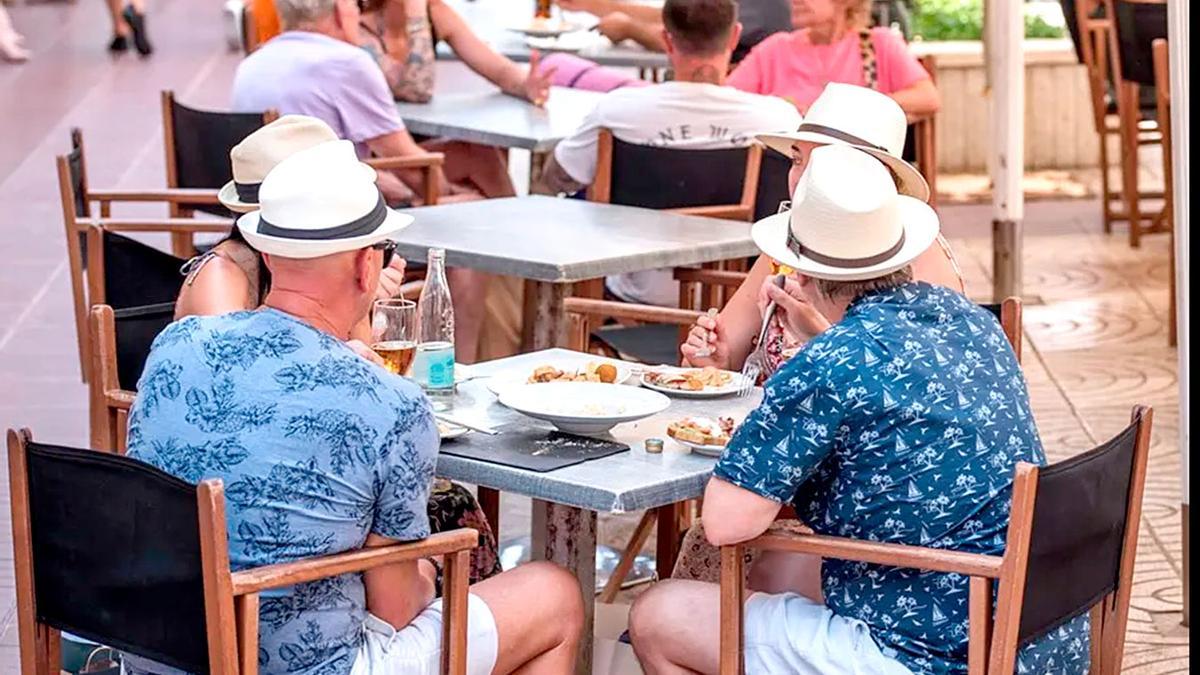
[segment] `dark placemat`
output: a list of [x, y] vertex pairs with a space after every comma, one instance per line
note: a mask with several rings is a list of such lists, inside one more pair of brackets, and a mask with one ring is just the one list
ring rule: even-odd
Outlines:
[[506, 431], [501, 428], [501, 435], [490, 439], [486, 445], [464, 437], [457, 442], [442, 443], [440, 453], [539, 472], [546, 472], [627, 451], [630, 446], [607, 439], [582, 436], [544, 429], [525, 429]]

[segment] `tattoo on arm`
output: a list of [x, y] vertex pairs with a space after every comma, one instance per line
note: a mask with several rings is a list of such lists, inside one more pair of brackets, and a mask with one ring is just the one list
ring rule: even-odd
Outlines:
[[403, 63], [399, 64], [397, 81], [388, 81], [392, 86], [393, 95], [399, 100], [422, 103], [431, 100], [433, 93], [435, 56], [430, 22], [426, 16], [408, 17], [406, 24], [406, 30], [408, 38], [408, 54]]
[[587, 186], [574, 180], [557, 162], [552, 154], [544, 164], [543, 171], [533, 190], [537, 194], [555, 195], [562, 194], [572, 194]]

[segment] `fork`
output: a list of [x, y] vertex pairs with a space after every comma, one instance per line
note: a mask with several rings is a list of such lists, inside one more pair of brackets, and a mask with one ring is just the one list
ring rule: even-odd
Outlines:
[[[745, 397], [751, 394], [762, 371], [762, 363], [765, 352], [765, 338], [768, 327], [778, 304], [772, 300], [766, 307], [755, 348], [747, 358], [741, 372], [742, 379], [737, 393], [738, 397]], [[786, 280], [785, 275], [777, 275], [771, 280], [778, 288], [783, 288]]]

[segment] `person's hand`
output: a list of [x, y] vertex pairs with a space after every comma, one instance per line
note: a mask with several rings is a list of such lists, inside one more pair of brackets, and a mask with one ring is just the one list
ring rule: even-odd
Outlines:
[[765, 313], [767, 305], [773, 301], [778, 305], [772, 321], [783, 328], [794, 341], [806, 342], [830, 327], [830, 321], [804, 298], [798, 281], [791, 277], [787, 277], [783, 289], [776, 285], [775, 276], [769, 276], [760, 288], [757, 304], [761, 314]]
[[625, 13], [619, 12], [613, 12], [603, 16], [600, 20], [596, 27], [599, 32], [615, 44], [632, 37], [633, 33], [634, 19]]
[[394, 255], [388, 267], [384, 268], [380, 276], [376, 291], [375, 298], [381, 300], [399, 297], [401, 287], [404, 281], [406, 262], [402, 257]]
[[367, 345], [359, 339], [350, 339], [345, 344], [358, 355], [381, 367], [385, 367], [383, 360]]
[[528, 72], [526, 78], [522, 84], [522, 92], [525, 98], [537, 106], [543, 106], [548, 99], [553, 75], [556, 69], [552, 67], [544, 69], [540, 67], [541, 54], [534, 49], [531, 53]]
[[726, 328], [721, 317], [711, 309], [708, 313], [698, 318], [695, 325], [690, 330], [686, 341], [679, 347], [683, 356], [684, 365], [691, 367], [703, 367], [710, 366], [727, 371], [731, 366], [729, 348], [726, 336]]

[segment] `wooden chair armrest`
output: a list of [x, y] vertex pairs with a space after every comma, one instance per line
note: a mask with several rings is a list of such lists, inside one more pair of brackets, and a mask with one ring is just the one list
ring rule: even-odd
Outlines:
[[740, 205], [718, 205], [714, 206], [684, 207], [665, 210], [671, 213], [686, 215], [745, 221], [749, 221], [752, 215], [751, 209]]
[[674, 268], [674, 279], [682, 283], [699, 283], [709, 285], [736, 288], [741, 286], [748, 276], [746, 272], [723, 270], [714, 270], [699, 268]]
[[470, 550], [478, 545], [479, 532], [473, 529], [464, 528], [435, 534], [421, 541], [379, 547], [365, 548], [343, 553], [248, 569], [232, 574], [233, 596], [239, 596], [345, 574], [360, 572], [386, 565]]
[[835, 559], [940, 572], [995, 579], [999, 577], [1003, 559], [997, 556], [984, 555], [890, 543], [879, 543], [825, 535], [785, 533], [769, 533], [739, 545], [750, 548], [808, 554]]
[[427, 153], [419, 156], [399, 157], [377, 157], [364, 160], [367, 164], [377, 169], [389, 170], [406, 169], [430, 169], [442, 166], [445, 160], [443, 153]]
[[702, 312], [691, 310], [587, 298], [569, 297], [564, 300], [564, 309], [567, 314], [575, 314], [598, 318], [615, 318], [648, 323], [665, 323], [686, 326], [692, 325]]
[[103, 203], [126, 202], [159, 202], [193, 204], [219, 204], [217, 190], [207, 189], [177, 188], [165, 188], [150, 190], [89, 190], [87, 196], [89, 200]]
[[224, 220], [200, 220], [188, 218], [164, 218], [160, 219], [103, 219], [78, 221], [82, 224], [102, 227], [105, 231], [120, 232], [161, 232], [184, 233], [207, 233], [228, 234], [234, 225], [232, 221]]
[[105, 405], [110, 408], [129, 411], [135, 398], [135, 392], [124, 390], [109, 390], [105, 392]]

